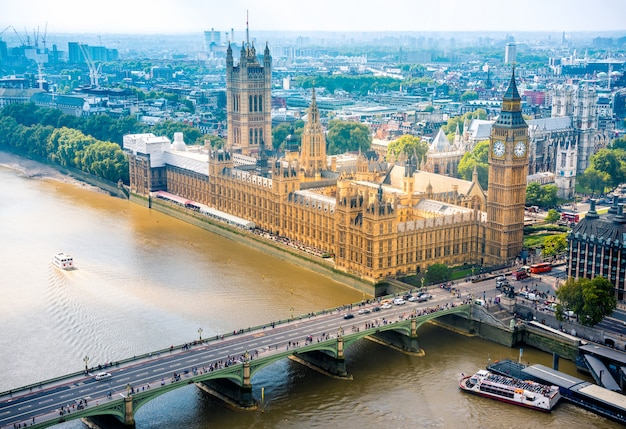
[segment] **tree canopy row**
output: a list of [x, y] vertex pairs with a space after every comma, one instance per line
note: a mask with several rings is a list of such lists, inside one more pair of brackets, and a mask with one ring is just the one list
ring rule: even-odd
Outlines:
[[[85, 118], [64, 114], [58, 109], [42, 108], [30, 104], [14, 104], [7, 106], [0, 111], [0, 147], [30, 158], [51, 162], [66, 167], [75, 168], [113, 182], [121, 181], [129, 184], [128, 160], [120, 145], [125, 134], [151, 132], [157, 135], [165, 135], [172, 140], [175, 132], [183, 132], [185, 140], [190, 144], [204, 143], [205, 138], [198, 129], [179, 122], [166, 121], [150, 127], [129, 116], [116, 119], [106, 115], [98, 115]], [[220, 144], [220, 138], [210, 140], [212, 144]]]

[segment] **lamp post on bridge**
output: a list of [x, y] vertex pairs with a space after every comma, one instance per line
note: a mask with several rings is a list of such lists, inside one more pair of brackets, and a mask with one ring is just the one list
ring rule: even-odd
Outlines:
[[88, 365], [89, 357], [87, 356], [86, 355], [83, 359], [83, 360], [85, 364], [85, 374], [88, 374]]
[[199, 340], [201, 343], [202, 339], [202, 334], [203, 330], [200, 326], [200, 328], [198, 328]]

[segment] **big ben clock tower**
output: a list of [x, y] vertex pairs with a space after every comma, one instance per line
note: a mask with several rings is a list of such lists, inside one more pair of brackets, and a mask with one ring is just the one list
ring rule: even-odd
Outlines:
[[513, 70], [509, 86], [503, 98], [501, 112], [491, 131], [489, 154], [489, 174], [487, 202], [487, 218], [485, 258], [485, 264], [490, 265], [504, 264], [516, 258], [522, 249], [523, 241], [524, 211], [528, 170], [528, 126], [522, 116], [521, 99], [515, 83], [515, 74]]

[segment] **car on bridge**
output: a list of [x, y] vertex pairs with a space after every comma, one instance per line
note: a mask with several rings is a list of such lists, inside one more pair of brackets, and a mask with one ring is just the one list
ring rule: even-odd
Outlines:
[[383, 309], [391, 309], [392, 307], [390, 303], [385, 303], [380, 307]]
[[355, 317], [354, 314], [350, 313], [348, 313], [344, 315], [343, 318], [347, 320], [350, 319], [354, 318]]
[[393, 304], [396, 305], [402, 305], [406, 303], [406, 301], [402, 298], [396, 298], [393, 300]]
[[432, 295], [425, 292], [420, 292], [417, 302], [425, 302], [433, 297], [432, 296]]
[[110, 373], [106, 372], [99, 372], [101, 373], [97, 373], [95, 377], [95, 380], [100, 381], [108, 379], [112, 377], [112, 376]]

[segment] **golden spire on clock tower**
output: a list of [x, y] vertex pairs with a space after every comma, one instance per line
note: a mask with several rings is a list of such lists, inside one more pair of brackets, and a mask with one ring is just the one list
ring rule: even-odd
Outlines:
[[491, 130], [489, 157], [489, 176], [487, 202], [487, 225], [485, 239], [485, 265], [498, 265], [505, 264], [518, 256], [522, 248], [523, 241], [524, 211], [528, 169], [528, 127], [522, 115], [521, 100], [515, 81], [515, 71], [513, 70], [509, 86], [503, 97], [501, 112]]

